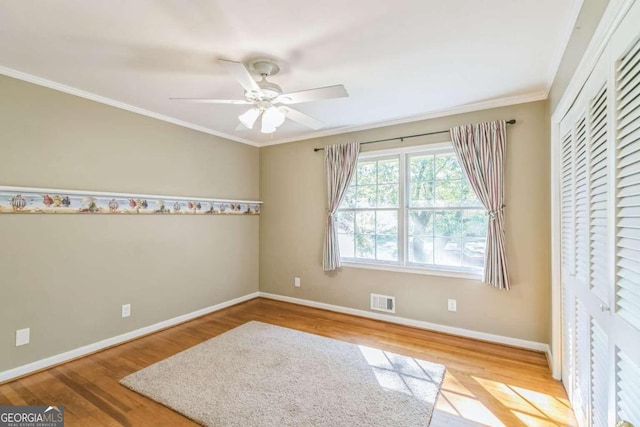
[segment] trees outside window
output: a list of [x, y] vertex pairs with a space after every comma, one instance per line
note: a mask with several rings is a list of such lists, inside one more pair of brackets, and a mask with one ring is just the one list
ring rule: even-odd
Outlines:
[[452, 149], [441, 147], [437, 149], [420, 149], [409, 152], [385, 153], [366, 153], [361, 155], [355, 176], [338, 211], [337, 220], [341, 258], [346, 262], [389, 264], [398, 266], [481, 272], [484, 264], [488, 216], [467, 180]]

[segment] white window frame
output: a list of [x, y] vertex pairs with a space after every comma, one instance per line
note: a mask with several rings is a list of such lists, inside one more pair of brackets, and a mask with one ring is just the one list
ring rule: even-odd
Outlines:
[[[408, 155], [421, 153], [432, 154], [448, 153], [452, 152], [452, 142], [437, 143], [393, 149], [375, 150], [360, 153], [358, 160], [375, 159], [381, 159], [385, 157], [399, 157], [399, 183], [398, 206], [398, 261], [380, 261], [341, 257], [341, 263], [345, 267], [410, 273], [480, 280], [483, 274], [482, 270], [461, 267], [427, 266], [409, 262], [406, 253], [406, 240], [408, 236], [408, 218], [410, 207], [405, 195], [409, 184], [409, 176], [407, 172], [407, 161]], [[484, 209], [480, 207], [475, 209]]]

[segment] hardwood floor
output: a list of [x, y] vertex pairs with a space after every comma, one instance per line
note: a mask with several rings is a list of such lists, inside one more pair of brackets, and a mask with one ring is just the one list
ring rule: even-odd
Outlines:
[[197, 425], [169, 409], [119, 385], [118, 381], [125, 376], [251, 320], [256, 320], [443, 364], [448, 370], [431, 426], [453, 426], [482, 425], [516, 427], [521, 426], [575, 426], [574, 417], [561, 384], [551, 378], [544, 354], [432, 332], [265, 299], [258, 298], [139, 339], [0, 386], [0, 405], [64, 405], [66, 426], [186, 426]]

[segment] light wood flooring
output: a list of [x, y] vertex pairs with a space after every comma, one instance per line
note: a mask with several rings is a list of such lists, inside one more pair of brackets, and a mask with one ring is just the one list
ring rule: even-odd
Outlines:
[[125, 376], [251, 320], [256, 320], [401, 354], [446, 365], [447, 373], [431, 426], [456, 426], [481, 425], [514, 427], [525, 426], [574, 426], [575, 420], [561, 384], [552, 379], [544, 354], [437, 333], [265, 299], [258, 298], [153, 334], [0, 386], [0, 405], [65, 405], [65, 426], [190, 426], [196, 424], [167, 408], [119, 385], [118, 381]]

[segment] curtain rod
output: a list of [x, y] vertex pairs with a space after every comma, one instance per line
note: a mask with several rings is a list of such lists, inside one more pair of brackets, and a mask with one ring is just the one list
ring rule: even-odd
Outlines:
[[[368, 144], [398, 140], [402, 141], [405, 139], [423, 136], [433, 135], [438, 134], [445, 133], [449, 133], [449, 130], [445, 130], [441, 131], [437, 131], [426, 133], [410, 135], [392, 138], [376, 140], [364, 142], [361, 142], [360, 145], [364, 145]], [[516, 123], [515, 118], [510, 120], [506, 121], [506, 123], [511, 125]], [[325, 148], [313, 148], [314, 152], [323, 151]]]

